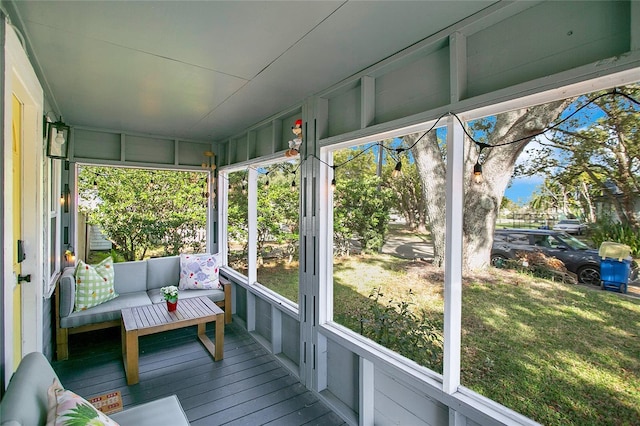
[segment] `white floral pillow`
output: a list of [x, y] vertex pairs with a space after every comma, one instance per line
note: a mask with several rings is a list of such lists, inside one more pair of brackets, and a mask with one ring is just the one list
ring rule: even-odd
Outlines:
[[48, 390], [48, 413], [46, 426], [75, 426], [82, 425], [91, 426], [95, 425], [114, 426], [119, 425], [106, 415], [98, 410], [90, 403], [75, 393], [68, 390], [64, 390], [58, 381], [55, 378], [53, 383]]
[[179, 290], [194, 289], [222, 289], [219, 279], [220, 256], [217, 252], [216, 254], [180, 254], [180, 273]]

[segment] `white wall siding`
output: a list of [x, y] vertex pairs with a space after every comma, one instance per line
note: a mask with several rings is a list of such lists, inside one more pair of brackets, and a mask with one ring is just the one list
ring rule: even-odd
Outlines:
[[546, 2], [468, 36], [468, 74], [469, 96], [475, 96], [553, 74], [603, 59], [619, 55], [629, 50], [629, 2], [560, 2]]
[[425, 395], [420, 394], [418, 390], [410, 388], [399, 380], [379, 370], [376, 370], [375, 379], [375, 425], [411, 425], [415, 426], [424, 425], [444, 425], [448, 423], [448, 407], [442, 403], [434, 400]]
[[375, 115], [374, 123], [383, 123], [449, 104], [449, 46], [426, 54], [422, 53], [416, 56], [413, 61], [408, 63], [401, 67], [388, 72], [376, 78]]
[[298, 320], [288, 316], [290, 315], [281, 315], [282, 327], [282, 352], [294, 365], [299, 365], [300, 353], [300, 325]]
[[272, 330], [271, 325], [271, 306], [267, 302], [257, 298], [255, 306], [256, 310], [255, 315], [255, 332], [265, 339], [269, 342], [271, 342], [271, 334]]
[[359, 375], [359, 356], [332, 341], [327, 341], [327, 364], [329, 365], [327, 379], [327, 390], [349, 408], [354, 412], [358, 412], [359, 391], [358, 387]]
[[72, 130], [72, 139], [70, 160], [74, 162], [128, 166], [168, 167], [189, 170], [202, 170], [201, 165], [205, 158], [204, 151], [213, 151], [217, 154], [218, 145], [207, 142], [178, 140], [146, 135], [127, 134], [113, 131], [75, 127]]

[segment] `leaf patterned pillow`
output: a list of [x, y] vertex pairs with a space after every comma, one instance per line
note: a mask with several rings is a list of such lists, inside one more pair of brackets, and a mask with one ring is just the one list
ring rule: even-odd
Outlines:
[[223, 289], [219, 280], [219, 270], [220, 262], [218, 253], [214, 254], [180, 254], [180, 273], [179, 290], [194, 289]]
[[64, 390], [58, 381], [54, 379], [53, 383], [48, 390], [48, 403], [50, 411], [48, 414], [46, 426], [91, 426], [95, 425], [114, 426], [119, 425], [106, 415], [98, 410], [91, 404], [83, 398], [73, 392], [68, 390]]
[[75, 310], [76, 312], [88, 309], [113, 299], [118, 296], [114, 288], [114, 278], [113, 261], [110, 256], [96, 265], [89, 265], [80, 260], [75, 271], [76, 288], [75, 299]]

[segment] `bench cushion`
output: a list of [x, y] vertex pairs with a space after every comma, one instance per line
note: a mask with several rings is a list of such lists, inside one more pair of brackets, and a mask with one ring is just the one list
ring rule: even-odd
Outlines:
[[117, 413], [110, 414], [109, 417], [123, 426], [129, 425], [136, 426], [156, 426], [160, 425], [183, 426], [187, 426], [190, 424], [178, 399], [175, 395], [167, 397], [132, 407]]
[[111, 321], [120, 320], [121, 316], [120, 309], [136, 306], [150, 305], [151, 301], [144, 290], [140, 292], [119, 294], [121, 295], [117, 298], [84, 311], [74, 312], [65, 317], [60, 317], [60, 327], [67, 328], [77, 327], [85, 325]]
[[147, 265], [146, 261], [129, 261], [131, 262], [114, 263], [115, 281], [115, 289], [117, 293], [121, 294], [137, 292], [145, 292], [147, 288]]
[[22, 359], [17, 370], [12, 377], [0, 405], [0, 421], [2, 425], [14, 424], [19, 425], [42, 425], [46, 423], [48, 404], [47, 390], [57, 376], [53, 369], [42, 353], [32, 352]]
[[157, 289], [161, 288], [161, 287], [173, 285], [178, 286], [180, 271], [180, 256], [169, 256], [171, 257], [153, 258], [147, 260], [147, 281], [146, 290]]
[[[178, 290], [178, 300], [196, 297], [205, 296], [209, 297], [212, 301], [216, 302], [223, 301], [225, 297], [224, 290]], [[146, 292], [152, 303], [156, 304], [159, 303], [163, 303], [165, 300], [160, 291], [160, 289], [153, 289]]]
[[74, 274], [75, 270], [72, 266], [65, 268], [61, 277], [58, 292], [59, 292], [60, 316], [65, 317], [69, 315], [73, 312], [75, 304], [75, 294], [76, 286]]

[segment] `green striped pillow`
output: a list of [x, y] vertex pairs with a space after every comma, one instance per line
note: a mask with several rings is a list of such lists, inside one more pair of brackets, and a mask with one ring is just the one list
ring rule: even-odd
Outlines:
[[110, 256], [96, 265], [89, 265], [80, 260], [75, 271], [76, 290], [75, 297], [75, 312], [85, 310], [105, 302], [113, 299], [118, 296], [114, 288], [114, 278], [113, 261]]

